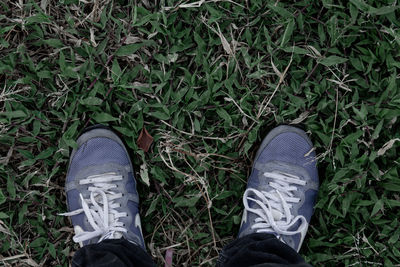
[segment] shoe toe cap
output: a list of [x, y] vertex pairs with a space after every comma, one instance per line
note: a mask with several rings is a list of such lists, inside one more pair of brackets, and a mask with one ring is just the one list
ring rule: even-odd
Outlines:
[[284, 132], [275, 136], [266, 144], [260, 150], [258, 157], [256, 161], [261, 163], [265, 163], [273, 161], [283, 162], [299, 166], [307, 170], [307, 171], [313, 179], [313, 180], [317, 181], [318, 177], [316, 165], [316, 157], [315, 152], [311, 143], [308, 138], [301, 135], [295, 132]]
[[100, 166], [104, 164], [113, 163], [123, 166], [131, 164], [129, 158], [126, 152], [122, 146], [116, 141], [106, 137], [94, 137], [81, 144], [76, 151], [74, 151], [70, 164], [68, 177], [67, 181], [73, 178], [78, 172], [84, 168], [91, 166]]

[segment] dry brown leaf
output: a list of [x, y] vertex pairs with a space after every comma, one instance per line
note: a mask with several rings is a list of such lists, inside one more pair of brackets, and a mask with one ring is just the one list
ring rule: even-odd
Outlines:
[[142, 149], [143, 151], [148, 152], [148, 151], [150, 147], [153, 142], [154, 138], [149, 134], [145, 127], [143, 127], [141, 132], [137, 140], [137, 143], [138, 147]]

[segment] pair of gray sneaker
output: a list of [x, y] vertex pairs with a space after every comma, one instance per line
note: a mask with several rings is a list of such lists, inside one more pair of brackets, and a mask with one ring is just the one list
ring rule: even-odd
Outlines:
[[[73, 240], [82, 246], [97, 243], [103, 240], [124, 238], [146, 249], [142, 232], [139, 211], [139, 197], [137, 191], [132, 164], [127, 151], [121, 139], [111, 130], [105, 126], [97, 125], [86, 130], [77, 140], [78, 147], [72, 151], [66, 181], [66, 188], [68, 212], [61, 215], [70, 216], [75, 232]], [[299, 251], [307, 231], [314, 207], [318, 190], [318, 175], [316, 165], [315, 154], [312, 143], [304, 131], [295, 127], [283, 125], [275, 128], [264, 139], [256, 155], [243, 199], [244, 207], [242, 222], [239, 232], [239, 238], [253, 233], [270, 233], [297, 251]]]

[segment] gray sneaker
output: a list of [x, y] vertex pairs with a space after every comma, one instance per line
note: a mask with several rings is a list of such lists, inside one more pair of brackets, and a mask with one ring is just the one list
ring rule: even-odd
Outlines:
[[252, 172], [249, 178], [247, 188], [243, 196], [244, 210], [241, 227], [239, 231], [239, 237], [254, 233], [271, 233], [295, 250], [299, 251], [307, 231], [314, 207], [318, 190], [319, 182], [315, 156], [312, 143], [304, 131], [295, 127], [284, 125], [275, 128], [265, 137], [255, 157]]
[[67, 203], [69, 212], [60, 215], [70, 216], [75, 232], [73, 240], [82, 246], [97, 243], [103, 240], [124, 238], [146, 249], [142, 233], [138, 206], [139, 200], [131, 161], [125, 147], [119, 137], [105, 126], [98, 125], [88, 129], [77, 140], [78, 147], [72, 151], [66, 182]]

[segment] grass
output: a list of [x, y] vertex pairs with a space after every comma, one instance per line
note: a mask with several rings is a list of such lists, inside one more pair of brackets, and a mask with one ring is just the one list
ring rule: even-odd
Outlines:
[[[135, 166], [141, 200], [142, 225], [148, 250], [158, 263], [162, 265], [166, 249], [173, 248], [174, 266], [214, 265], [220, 249], [237, 235], [242, 211], [242, 196], [255, 152], [266, 133], [279, 123], [303, 124], [315, 145], [321, 184], [316, 211], [301, 253], [307, 261], [317, 266], [400, 266], [400, 182], [399, 178], [400, 54], [400, 7], [395, 0], [307, 1], [194, 1], [100, 0], [20, 1], [5, 0], [0, 3], [0, 261], [2, 265], [67, 266], [77, 245], [72, 242], [73, 230], [68, 219], [57, 214], [66, 210], [63, 188], [69, 154], [84, 126], [101, 123], [113, 126], [127, 142]], [[136, 141], [144, 126], [155, 139], [148, 153], [139, 149]]]

